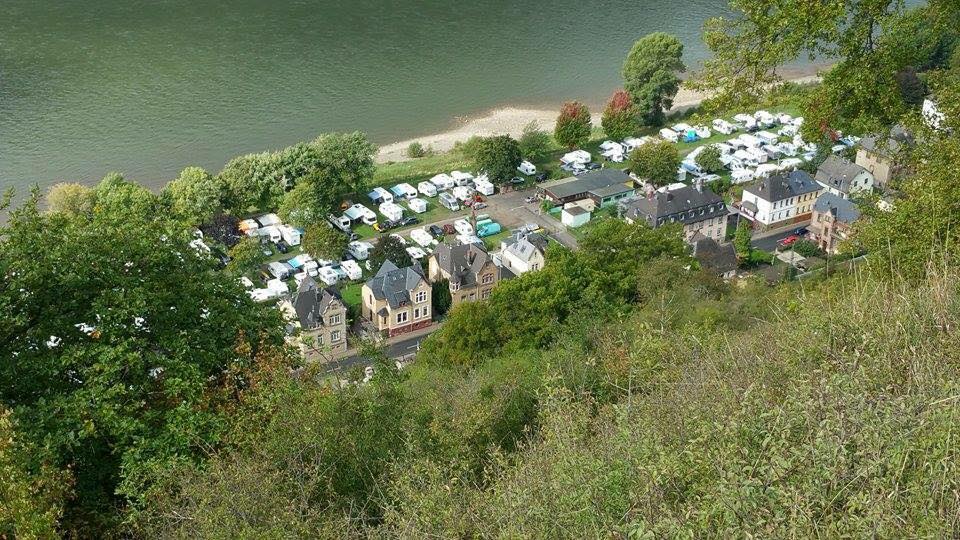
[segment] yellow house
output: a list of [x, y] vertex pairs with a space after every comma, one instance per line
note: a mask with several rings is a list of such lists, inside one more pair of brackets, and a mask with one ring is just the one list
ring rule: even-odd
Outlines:
[[386, 261], [374, 277], [362, 286], [361, 315], [372, 322], [378, 330], [392, 336], [429, 326], [432, 322], [432, 306], [431, 287], [419, 263], [414, 262], [412, 266], [400, 269], [390, 261]]

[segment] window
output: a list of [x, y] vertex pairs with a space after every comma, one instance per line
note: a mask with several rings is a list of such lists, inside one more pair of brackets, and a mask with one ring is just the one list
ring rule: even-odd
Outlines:
[[417, 303], [421, 303], [425, 302], [427, 297], [427, 293], [424, 291], [418, 291], [416, 295], [416, 301]]
[[429, 316], [429, 307], [424, 307], [422, 310], [422, 317], [426, 318], [427, 317]]
[[491, 293], [491, 290], [487, 289], [481, 293], [481, 297], [482, 299], [486, 299], [490, 297]]
[[407, 322], [408, 318], [408, 312], [404, 311], [397, 314], [396, 319], [397, 324]]
[[331, 337], [330, 337], [332, 344], [341, 340], [341, 332], [338, 330], [331, 332]]
[[323, 336], [321, 335], [317, 335], [316, 337], [316, 341], [315, 341], [317, 346], [322, 346], [324, 342], [323, 341]]
[[539, 264], [537, 263], [533, 263], [530, 268], [531, 270], [535, 271], [539, 269]]
[[343, 317], [339, 314], [335, 314], [337, 315], [332, 315], [330, 318], [330, 323], [331, 325], [340, 324], [342, 319], [340, 318]]
[[482, 283], [484, 284], [488, 284], [492, 283], [494, 278], [493, 274], [487, 274], [482, 277]]
[[419, 319], [420, 317], [420, 310], [419, 308], [415, 308], [414, 313], [414, 319]]
[[451, 291], [458, 291], [460, 288], [460, 284], [458, 283], [451, 283], [450, 286]]

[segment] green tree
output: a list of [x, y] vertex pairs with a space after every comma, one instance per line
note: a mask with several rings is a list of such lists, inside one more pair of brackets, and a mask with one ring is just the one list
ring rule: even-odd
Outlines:
[[[158, 472], [175, 462], [200, 458], [219, 438], [227, 410], [234, 406], [256, 366], [257, 351], [282, 343], [283, 325], [275, 311], [254, 304], [234, 279], [214, 271], [215, 262], [188, 246], [190, 236], [154, 215], [141, 219], [75, 219], [59, 214], [39, 214], [36, 197], [12, 213], [0, 233], [0, 320], [0, 359], [0, 404], [9, 408], [25, 440], [42, 448], [53, 468], [70, 471], [75, 481], [72, 495], [65, 504], [63, 529], [73, 536], [111, 536], [127, 501], [139, 503]], [[127, 200], [128, 186], [118, 180], [98, 202], [98, 212]]]
[[443, 316], [448, 312], [452, 304], [452, 299], [449, 287], [449, 281], [445, 278], [435, 281], [432, 285], [432, 308], [435, 316]]
[[549, 154], [552, 148], [552, 142], [549, 134], [539, 128], [538, 123], [534, 120], [525, 125], [518, 141], [522, 155], [526, 160], [537, 161], [543, 159]]
[[408, 157], [415, 159], [424, 157], [428, 154], [426, 150], [421, 143], [415, 141], [410, 143], [407, 148], [406, 153]]
[[221, 209], [221, 187], [215, 178], [203, 169], [198, 167], [188, 167], [181, 172], [177, 179], [171, 181], [164, 187], [162, 195], [168, 198], [171, 209], [176, 216], [192, 226], [205, 222]]
[[752, 235], [752, 228], [750, 222], [741, 218], [736, 229], [733, 242], [736, 251], [739, 258], [748, 260], [753, 249], [751, 243]]
[[339, 261], [343, 256], [349, 244], [349, 237], [326, 222], [322, 221], [307, 226], [302, 239], [302, 246], [303, 250], [312, 255], [321, 259]]
[[601, 124], [606, 134], [614, 140], [622, 140], [635, 134], [639, 128], [638, 115], [629, 93], [623, 90], [618, 90], [612, 96], [608, 102], [602, 116]]
[[96, 204], [94, 208], [94, 214], [97, 220], [112, 221], [139, 221], [152, 220], [156, 218], [159, 201], [157, 197], [146, 188], [139, 184], [127, 181], [120, 173], [108, 173], [96, 187]]
[[479, 143], [475, 157], [475, 162], [477, 169], [486, 173], [492, 182], [501, 184], [509, 180], [514, 174], [521, 161], [521, 151], [517, 141], [506, 135], [483, 138]]
[[87, 216], [91, 215], [96, 204], [96, 191], [92, 188], [83, 184], [62, 182], [55, 184], [49, 188], [46, 197], [46, 204], [49, 212], [60, 212], [75, 216]]
[[649, 180], [658, 185], [668, 184], [675, 181], [677, 177], [677, 172], [681, 162], [676, 145], [667, 141], [658, 141], [645, 144], [635, 149], [630, 155], [631, 171], [640, 178]]
[[229, 161], [217, 176], [218, 181], [224, 188], [223, 200], [226, 206], [240, 214], [244, 214], [251, 210], [275, 207], [282, 197], [287, 186], [279, 172], [276, 153], [264, 152], [257, 154], [250, 154], [237, 157]]
[[666, 33], [658, 32], [646, 36], [635, 42], [624, 63], [622, 73], [627, 91], [630, 95], [645, 124], [651, 126], [659, 126], [664, 122], [666, 110], [671, 109], [675, 97], [680, 87], [679, 73], [683, 73], [686, 68], [682, 61], [683, 46], [679, 39]]
[[721, 170], [725, 167], [721, 159], [721, 150], [714, 145], [708, 145], [697, 155], [696, 162], [699, 167], [705, 171], [713, 173]]
[[591, 134], [591, 116], [586, 106], [576, 100], [564, 103], [557, 118], [554, 131], [554, 138], [560, 145], [572, 150], [587, 143]]
[[234, 246], [230, 248], [228, 254], [231, 259], [227, 266], [227, 270], [235, 275], [242, 275], [250, 273], [256, 270], [266, 259], [261, 246], [260, 241], [256, 238], [244, 236]]
[[406, 246], [400, 239], [392, 235], [384, 235], [379, 238], [369, 256], [370, 265], [374, 272], [378, 271], [385, 261], [389, 260], [399, 268], [404, 268], [413, 264], [413, 262], [409, 254], [406, 250]]

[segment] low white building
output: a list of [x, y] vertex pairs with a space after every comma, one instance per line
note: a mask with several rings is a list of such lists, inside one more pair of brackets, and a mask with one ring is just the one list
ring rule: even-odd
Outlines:
[[515, 275], [520, 275], [527, 272], [540, 270], [544, 267], [547, 242], [545, 237], [536, 233], [516, 233], [501, 241], [500, 258], [502, 262], [502, 267], [508, 270]]
[[589, 222], [591, 217], [591, 213], [581, 206], [575, 203], [568, 203], [561, 212], [561, 221], [563, 225], [572, 228], [577, 228]]
[[809, 219], [816, 199], [824, 188], [803, 170], [774, 175], [761, 179], [745, 187], [740, 205], [740, 213], [760, 228], [771, 228]]

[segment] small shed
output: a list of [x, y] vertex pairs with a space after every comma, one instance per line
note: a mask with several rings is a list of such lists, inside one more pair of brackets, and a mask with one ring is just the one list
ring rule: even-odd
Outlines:
[[566, 226], [572, 228], [577, 228], [589, 222], [591, 218], [591, 213], [579, 206], [574, 204], [564, 208], [561, 213], [561, 222]]

